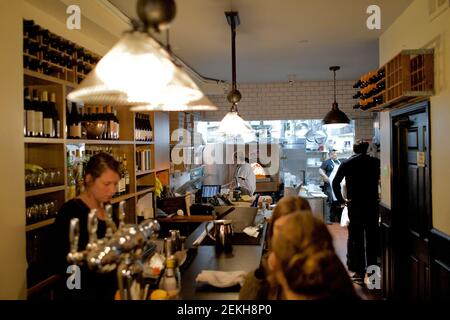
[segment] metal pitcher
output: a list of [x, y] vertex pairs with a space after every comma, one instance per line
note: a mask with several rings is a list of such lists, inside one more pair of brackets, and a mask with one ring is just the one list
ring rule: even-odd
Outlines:
[[[233, 236], [232, 221], [230, 220], [215, 220], [209, 222], [205, 224], [205, 229], [208, 236], [214, 241], [216, 245], [216, 249], [220, 251], [228, 251], [228, 252], [232, 250], [232, 234]], [[212, 235], [208, 229], [208, 225], [211, 223], [215, 224], [212, 229]]]

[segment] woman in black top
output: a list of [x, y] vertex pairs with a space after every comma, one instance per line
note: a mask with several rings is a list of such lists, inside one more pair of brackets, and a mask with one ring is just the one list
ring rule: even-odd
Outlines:
[[114, 299], [114, 295], [117, 287], [117, 280], [115, 271], [105, 274], [101, 274], [90, 270], [85, 266], [80, 267], [81, 289], [69, 289], [67, 284], [70, 273], [68, 269], [67, 255], [70, 251], [69, 228], [71, 219], [75, 218], [79, 218], [79, 234], [78, 251], [85, 250], [88, 240], [88, 231], [87, 227], [88, 215], [91, 209], [97, 209], [97, 217], [98, 221], [97, 238], [103, 238], [106, 232], [106, 228], [104, 204], [109, 202], [116, 191], [116, 187], [120, 179], [120, 164], [111, 156], [105, 153], [101, 153], [91, 157], [86, 167], [84, 179], [85, 190], [76, 198], [64, 203], [58, 213], [55, 223], [55, 237], [53, 242], [55, 247], [54, 257], [55, 259], [54, 264], [57, 273], [62, 275], [63, 280], [57, 290], [57, 298], [68, 299], [99, 299], [104, 300]]

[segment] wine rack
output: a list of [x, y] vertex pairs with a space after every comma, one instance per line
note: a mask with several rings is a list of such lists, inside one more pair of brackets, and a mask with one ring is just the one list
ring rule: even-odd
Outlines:
[[76, 84], [80, 83], [95, 66], [101, 57], [98, 55], [35, 24], [33, 20], [23, 20], [23, 56], [25, 69], [40, 73], [44, 75]]
[[[362, 89], [352, 98], [359, 99], [358, 103], [353, 108], [360, 109], [364, 111], [380, 111], [387, 110], [401, 106], [409, 102], [434, 95], [434, 49], [418, 49], [416, 50], [404, 50], [380, 68], [363, 75], [353, 87]], [[363, 95], [363, 90], [374, 83], [374, 78], [377, 87], [381, 90], [374, 91], [372, 95], [366, 96]], [[384, 77], [378, 79], [373, 75], [384, 74]]]

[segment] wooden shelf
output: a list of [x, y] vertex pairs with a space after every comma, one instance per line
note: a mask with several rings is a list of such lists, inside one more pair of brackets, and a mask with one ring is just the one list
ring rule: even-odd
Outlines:
[[151, 188], [147, 188], [139, 191], [135, 193], [135, 196], [139, 196], [150, 192], [152, 192], [156, 189], [153, 187], [149, 187]]
[[111, 204], [113, 204], [121, 202], [121, 201], [129, 199], [135, 196], [135, 194], [134, 193], [131, 193], [124, 195], [114, 198], [111, 200]]
[[31, 197], [46, 194], [65, 190], [65, 186], [63, 185], [59, 186], [57, 186], [39, 189], [28, 191], [26, 191], [26, 197]]
[[24, 143], [29, 143], [29, 144], [33, 143], [48, 144], [62, 144], [64, 143], [64, 139], [45, 138], [41, 138], [25, 137], [24, 139]]
[[71, 145], [82, 144], [101, 145], [133, 145], [134, 141], [111, 140], [96, 140], [76, 139], [67, 139], [66, 138], [65, 143]]
[[135, 144], [138, 145], [154, 145], [154, 141], [135, 141]]
[[43, 85], [54, 84], [58, 84], [68, 86], [72, 88], [78, 85], [74, 82], [70, 82], [65, 80], [50, 76], [34, 71], [26, 69], [24, 69], [24, 75], [27, 76], [32, 77], [35, 79], [34, 84], [40, 85], [39, 84]]
[[26, 226], [26, 232], [27, 232], [41, 228], [52, 224], [55, 222], [55, 218], [50, 218], [52, 219], [49, 219], [36, 223]]
[[153, 173], [156, 171], [154, 170], [149, 170], [145, 171], [138, 171], [136, 172], [136, 176], [139, 176]]

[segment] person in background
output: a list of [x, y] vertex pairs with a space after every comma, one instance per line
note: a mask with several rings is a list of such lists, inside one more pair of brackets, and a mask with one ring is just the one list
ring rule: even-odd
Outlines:
[[[347, 256], [347, 265], [349, 270], [355, 272], [352, 279], [359, 284], [363, 284], [364, 279], [367, 267], [371, 265], [377, 265], [378, 247], [379, 195], [378, 189], [380, 176], [380, 160], [366, 154], [369, 144], [363, 141], [357, 141], [353, 147], [354, 155], [340, 166], [333, 181], [333, 189], [339, 203], [348, 207], [349, 224], [348, 229]], [[347, 201], [342, 197], [340, 183], [344, 178], [346, 179]]]
[[324, 161], [319, 169], [319, 173], [324, 181], [324, 192], [327, 196], [325, 208], [325, 222], [328, 224], [332, 224], [332, 222], [340, 222], [340, 214], [342, 210], [338, 204], [337, 199], [333, 191], [332, 186], [332, 182], [341, 164], [341, 161], [337, 159], [336, 149], [330, 149], [328, 153], [329, 159]]
[[98, 226], [97, 231], [97, 236], [99, 239], [104, 237], [106, 232], [107, 226], [105, 221], [106, 215], [104, 208], [105, 203], [110, 202], [116, 191], [116, 187], [120, 179], [120, 164], [111, 155], [104, 153], [100, 153], [90, 158], [85, 170], [84, 182], [85, 190], [78, 197], [64, 203], [59, 211], [54, 224], [55, 229], [54, 240], [54, 263], [57, 273], [62, 275], [61, 287], [58, 288], [57, 298], [65, 299], [86, 300], [113, 300], [117, 287], [117, 277], [115, 271], [107, 274], [102, 274], [91, 271], [85, 266], [80, 267], [81, 288], [69, 290], [66, 285], [66, 281], [69, 275], [66, 272], [69, 265], [67, 261], [67, 255], [70, 251], [69, 230], [70, 222], [72, 218], [79, 218], [79, 234], [78, 251], [85, 250], [88, 241], [88, 215], [91, 209], [97, 209]]
[[267, 300], [280, 298], [282, 294], [281, 288], [276, 285], [272, 286], [267, 280], [268, 269], [267, 264], [267, 260], [270, 250], [274, 223], [281, 217], [297, 211], [303, 212], [306, 214], [311, 214], [311, 209], [308, 201], [297, 196], [286, 196], [279, 200], [273, 211], [271, 219], [269, 221], [268, 229], [266, 236], [264, 250], [259, 268], [247, 275], [245, 282], [240, 291], [239, 296], [239, 300]]
[[241, 190], [242, 195], [247, 195], [252, 196], [256, 190], [256, 177], [250, 164], [248, 158], [244, 158], [241, 154], [240, 157], [236, 152], [234, 158], [238, 166], [235, 173], [235, 179], [238, 186]]
[[271, 242], [271, 250], [268, 260], [269, 272], [269, 281], [276, 284], [282, 288], [284, 298], [290, 300], [361, 300], [357, 293], [344, 266], [335, 252], [331, 235], [323, 222], [311, 214], [306, 214], [302, 212], [296, 212], [279, 218], [274, 224], [273, 235]]

